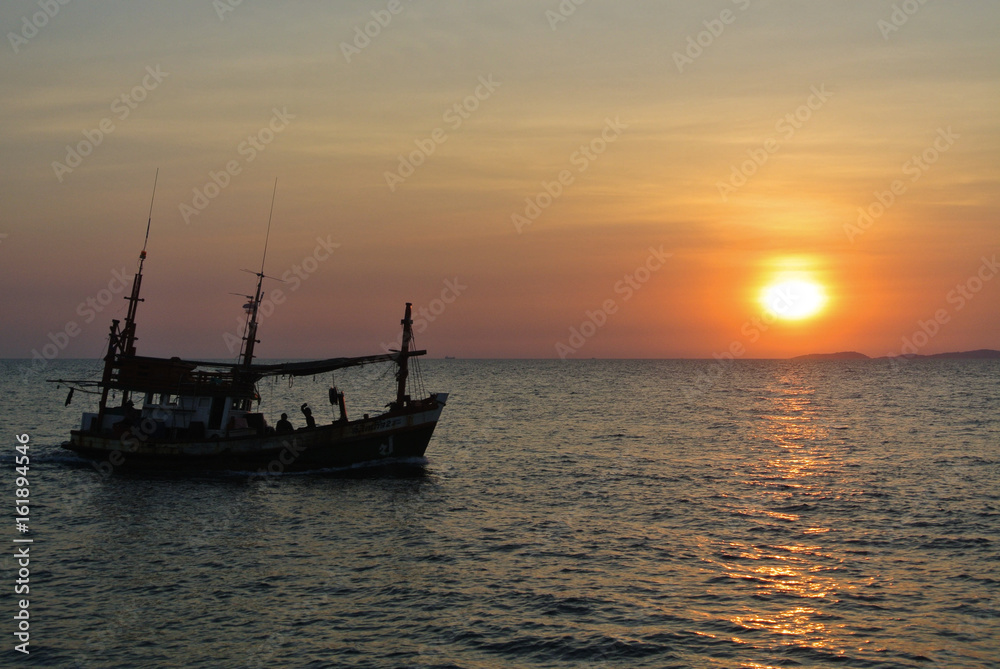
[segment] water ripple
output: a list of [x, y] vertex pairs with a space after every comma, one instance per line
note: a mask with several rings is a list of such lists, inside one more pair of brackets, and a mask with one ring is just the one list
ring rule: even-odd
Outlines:
[[[24, 409], [5, 418], [16, 431], [33, 431], [39, 560], [32, 589], [32, 653], [25, 666], [300, 667], [729, 667], [996, 667], [999, 632], [1000, 456], [997, 363], [917, 364], [895, 372], [879, 361], [836, 363], [739, 361], [695, 402], [683, 391], [712, 361], [428, 361], [424, 382], [453, 394], [419, 475], [363, 471], [310, 473], [261, 481], [239, 473], [191, 478], [155, 475], [102, 478], [90, 465], [57, 449], [77, 414], [48, 409], [43, 423], [29, 408], [57, 401], [45, 387], [9, 388]], [[364, 378], [338, 374], [338, 384], [363, 403], [378, 401]], [[276, 407], [293, 400], [280, 386], [265, 394]], [[323, 406], [325, 385], [316, 383], [314, 405]], [[3, 452], [0, 465], [10, 468], [13, 456]]]

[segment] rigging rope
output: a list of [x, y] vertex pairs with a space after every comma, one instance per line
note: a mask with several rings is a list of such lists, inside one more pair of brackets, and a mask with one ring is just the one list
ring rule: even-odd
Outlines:
[[[418, 358], [412, 358], [410, 362], [411, 372], [408, 385], [408, 390], [411, 398], [423, 398], [426, 393], [423, 381], [422, 372]], [[411, 334], [410, 341], [415, 350], [416, 346], [415, 336]]]

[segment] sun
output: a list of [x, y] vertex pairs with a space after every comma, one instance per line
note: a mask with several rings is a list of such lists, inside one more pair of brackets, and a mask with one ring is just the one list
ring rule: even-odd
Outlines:
[[760, 300], [765, 309], [779, 318], [787, 320], [801, 320], [817, 315], [823, 308], [827, 300], [824, 290], [819, 284], [808, 280], [798, 279], [786, 279], [778, 281], [767, 286], [761, 291]]

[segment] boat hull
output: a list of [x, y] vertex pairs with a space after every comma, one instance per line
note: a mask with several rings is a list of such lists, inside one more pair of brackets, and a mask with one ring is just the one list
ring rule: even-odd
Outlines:
[[249, 471], [259, 473], [276, 473], [395, 463], [423, 457], [444, 405], [442, 395], [433, 406], [416, 411], [382, 415], [368, 419], [303, 428], [287, 434], [250, 435], [190, 440], [173, 440], [161, 438], [147, 438], [127, 432], [119, 437], [76, 431], [71, 432], [71, 438], [63, 447], [83, 457], [101, 462], [104, 468], [110, 466], [113, 470], [164, 469]]

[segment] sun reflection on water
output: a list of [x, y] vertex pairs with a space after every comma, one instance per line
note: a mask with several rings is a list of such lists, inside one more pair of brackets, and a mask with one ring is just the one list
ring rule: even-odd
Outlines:
[[[781, 635], [780, 644], [834, 651], [838, 630], [830, 628], [835, 617], [826, 612], [851, 585], [845, 583], [842, 562], [825, 550], [820, 537], [837, 529], [833, 521], [824, 515], [824, 501], [838, 494], [831, 489], [831, 474], [843, 466], [842, 455], [824, 417], [825, 408], [815, 389], [793, 372], [778, 376], [759, 392], [746, 445], [756, 453], [734, 484], [736, 489], [727, 499], [734, 522], [749, 523], [752, 535], [761, 537], [759, 542], [736, 541], [720, 542], [714, 546], [714, 566], [729, 582], [736, 581], [754, 604], [729, 613], [728, 622], [746, 631], [732, 638], [751, 638], [760, 631]], [[762, 664], [742, 664], [747, 667], [766, 667]]]

